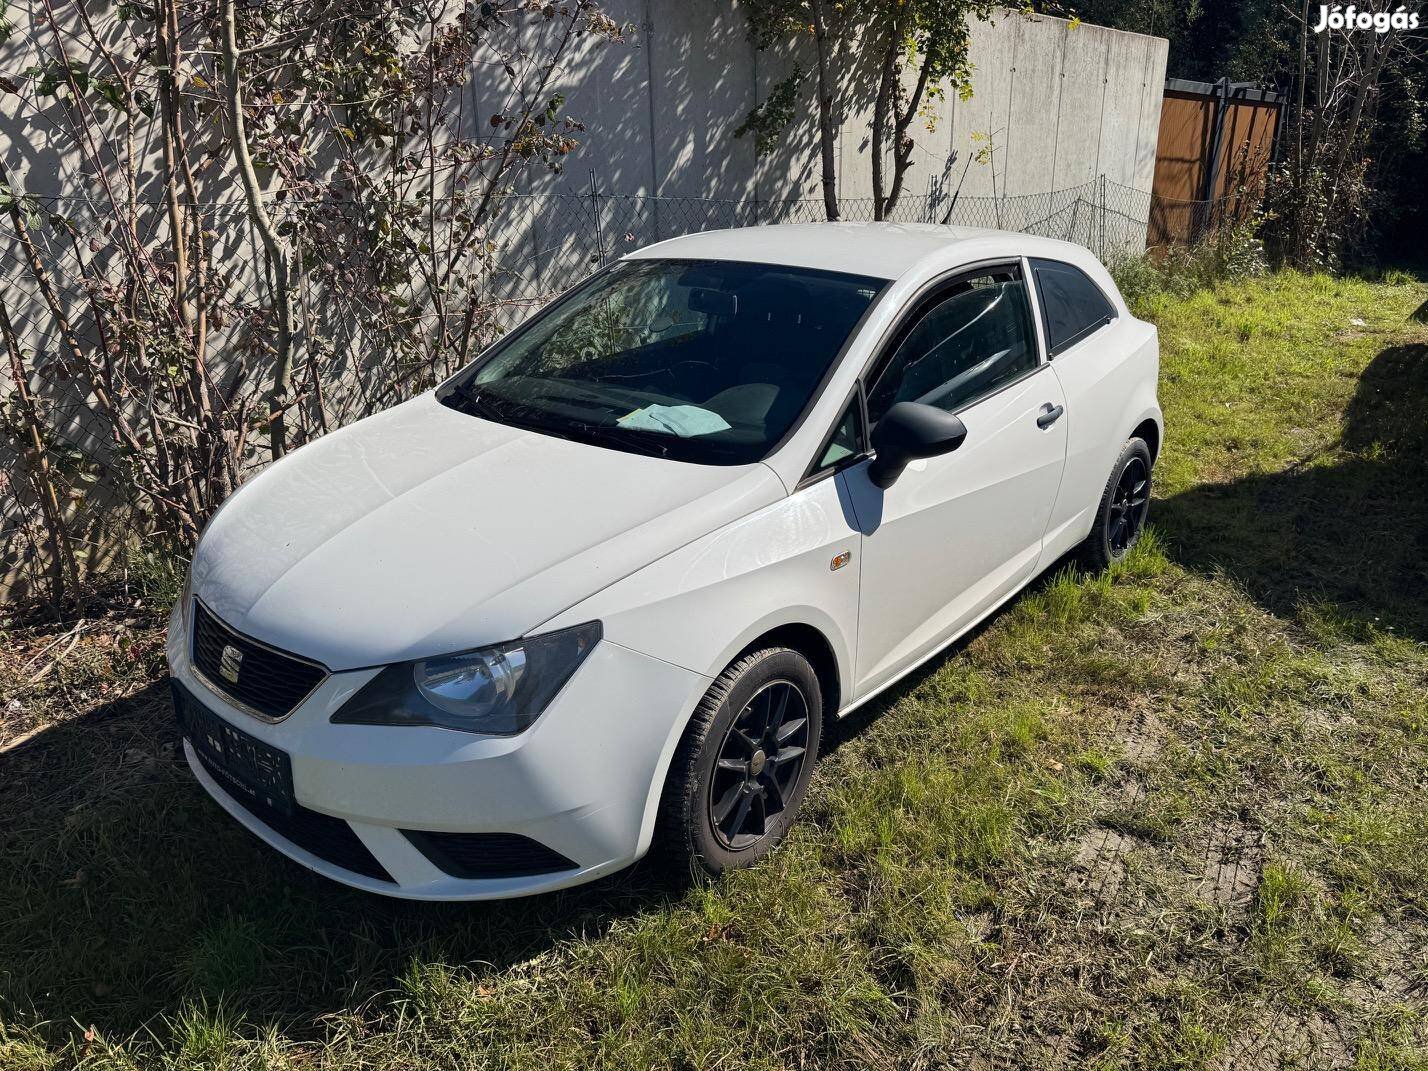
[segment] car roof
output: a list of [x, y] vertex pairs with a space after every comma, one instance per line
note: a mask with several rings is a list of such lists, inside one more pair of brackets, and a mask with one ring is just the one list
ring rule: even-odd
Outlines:
[[1091, 254], [1079, 245], [1016, 232], [914, 223], [872, 222], [842, 222], [766, 225], [700, 232], [662, 241], [627, 254], [627, 259], [655, 258], [739, 261], [826, 270], [894, 280], [932, 261], [943, 267], [953, 252], [965, 253], [967, 261], [990, 255], [1022, 254], [1080, 261]]

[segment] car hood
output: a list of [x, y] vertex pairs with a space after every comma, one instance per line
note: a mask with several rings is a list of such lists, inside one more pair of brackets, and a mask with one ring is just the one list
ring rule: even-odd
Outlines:
[[785, 495], [780, 479], [763, 464], [735, 467], [696, 465], [621, 452], [497, 424], [446, 408], [428, 394], [316, 440], [267, 469], [233, 495], [209, 524], [194, 555], [193, 591], [211, 611], [241, 633], [342, 670], [442, 654], [518, 637], [597, 591], [687, 543]]

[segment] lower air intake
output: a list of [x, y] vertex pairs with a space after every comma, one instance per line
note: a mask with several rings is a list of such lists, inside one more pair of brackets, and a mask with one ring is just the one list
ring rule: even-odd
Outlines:
[[463, 833], [403, 830], [404, 835], [432, 863], [450, 876], [461, 879], [493, 879], [532, 876], [576, 869], [577, 865], [566, 857], [527, 837], [506, 833]]

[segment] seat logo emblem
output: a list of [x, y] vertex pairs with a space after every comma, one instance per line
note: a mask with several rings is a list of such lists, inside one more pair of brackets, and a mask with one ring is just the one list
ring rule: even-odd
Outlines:
[[219, 673], [232, 684], [238, 682], [243, 655], [242, 651], [231, 645], [225, 645], [222, 649], [219, 666]]

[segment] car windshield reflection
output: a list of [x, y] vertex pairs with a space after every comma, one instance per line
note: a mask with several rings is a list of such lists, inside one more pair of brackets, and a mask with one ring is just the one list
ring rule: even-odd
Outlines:
[[787, 434], [810, 403], [852, 331], [885, 284], [883, 280], [826, 271], [740, 262], [641, 259], [619, 262], [558, 301], [439, 391], [443, 404], [492, 420], [614, 448], [703, 463], [742, 464], [760, 461]]

